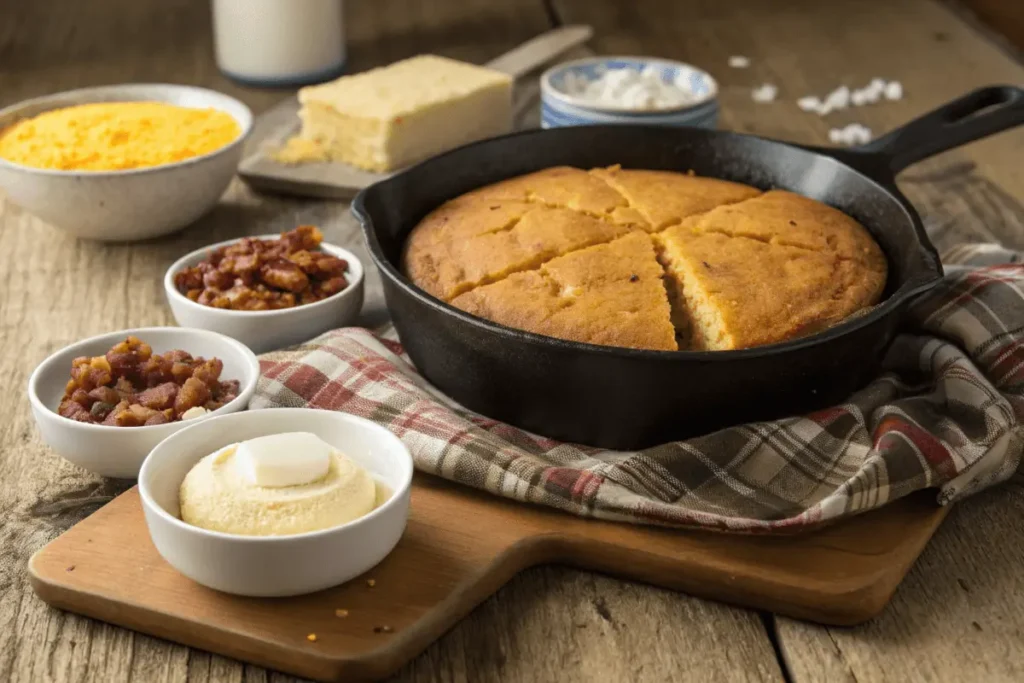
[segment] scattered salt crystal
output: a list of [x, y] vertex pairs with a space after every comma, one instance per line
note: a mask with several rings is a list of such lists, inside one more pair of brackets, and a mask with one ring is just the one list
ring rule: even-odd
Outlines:
[[898, 100], [902, 99], [903, 91], [901, 83], [897, 81], [893, 81], [886, 84], [883, 92], [884, 96], [887, 100]]
[[728, 61], [728, 65], [733, 68], [742, 69], [749, 67], [750, 61], [747, 57], [743, 56], [736, 55], [729, 57]]
[[856, 89], [851, 94], [851, 103], [855, 106], [859, 107], [864, 105], [868, 103], [867, 94], [864, 90], [860, 89]]
[[834, 128], [829, 131], [829, 139], [832, 144], [843, 144], [849, 146], [864, 144], [871, 140], [871, 131], [866, 127], [857, 123], [853, 123], [841, 128]]
[[822, 103], [818, 97], [814, 96], [806, 96], [799, 99], [797, 102], [799, 108], [804, 111], [816, 111], [821, 107]]
[[766, 103], [774, 101], [778, 93], [778, 88], [771, 84], [764, 84], [752, 90], [752, 97], [755, 102]]

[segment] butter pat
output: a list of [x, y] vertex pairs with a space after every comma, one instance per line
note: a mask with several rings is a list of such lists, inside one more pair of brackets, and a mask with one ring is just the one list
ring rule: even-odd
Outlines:
[[246, 481], [253, 486], [278, 488], [308, 484], [324, 477], [330, 468], [332, 447], [314, 434], [306, 432], [293, 432], [268, 435], [243, 442], [236, 448], [237, 465]]
[[460, 145], [508, 132], [512, 124], [512, 78], [501, 72], [438, 56], [423, 55], [323, 84], [299, 90], [301, 129], [299, 137], [314, 142], [331, 159], [372, 171], [385, 172], [404, 167]]

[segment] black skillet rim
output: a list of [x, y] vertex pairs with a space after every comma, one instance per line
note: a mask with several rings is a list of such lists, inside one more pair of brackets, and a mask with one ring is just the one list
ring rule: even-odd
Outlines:
[[[372, 258], [379, 270], [407, 294], [432, 308], [482, 330], [523, 343], [544, 348], [626, 358], [660, 361], [720, 362], [786, 354], [832, 341], [875, 323], [894, 313], [910, 300], [934, 288], [943, 278], [940, 256], [927, 236], [916, 210], [896, 187], [891, 176], [883, 179], [870, 174], [858, 166], [856, 160], [884, 161], [887, 157], [882, 154], [806, 146], [759, 136], [728, 131], [710, 131], [724, 138], [756, 140], [789, 147], [829, 158], [853, 171], [872, 184], [881, 192], [897, 200], [911, 220], [916, 238], [915, 247], [922, 251], [932, 267], [929, 278], [924, 271], [913, 273], [883, 302], [874, 306], [869, 312], [851, 317], [826, 330], [794, 340], [744, 349], [712, 351], [669, 351], [607, 346], [564, 340], [505, 326], [467, 313], [431, 295], [408, 280], [384, 255], [372, 219], [365, 207], [365, 197], [375, 189], [404, 176], [411, 175], [438, 159], [462, 153], [500, 139], [548, 134], [559, 129], [529, 129], [470, 143], [418, 163], [360, 190], [351, 203], [351, 211], [360, 224]], [[596, 130], [625, 127], [620, 124], [600, 124], [575, 127]], [[658, 126], [629, 124], [628, 128], [663, 129]]]

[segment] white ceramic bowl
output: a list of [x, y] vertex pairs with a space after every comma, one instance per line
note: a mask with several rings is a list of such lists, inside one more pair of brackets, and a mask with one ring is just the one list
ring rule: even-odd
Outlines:
[[243, 103], [226, 95], [198, 87], [160, 84], [125, 84], [74, 90], [28, 100], [0, 110], [0, 129], [49, 110], [82, 104], [108, 101], [159, 101], [187, 107], [220, 109], [234, 117], [243, 132], [238, 139], [210, 153], [171, 164], [121, 171], [68, 171], [32, 168], [0, 159], [0, 186], [12, 201], [52, 225], [76, 237], [104, 241], [127, 241], [148, 239], [171, 233], [193, 222], [212, 208], [224, 192], [235, 173], [253, 121], [252, 113]]
[[[541, 77], [541, 124], [543, 128], [580, 125], [605, 124], [624, 124], [698, 127], [712, 129], [716, 127], [719, 109], [717, 98], [719, 86], [710, 74], [686, 63], [655, 58], [622, 56], [602, 56], [580, 59], [559, 64], [547, 70]], [[693, 101], [685, 105], [669, 109], [646, 111], [638, 111], [617, 105], [596, 104], [573, 94], [568, 87], [570, 80], [592, 81], [605, 71], [625, 68], [639, 71], [649, 68], [654, 69], [664, 82], [676, 82], [678, 78], [684, 80], [695, 97]]]
[[[144, 462], [138, 483], [146, 521], [156, 549], [170, 565], [196, 582], [222, 592], [257, 597], [282, 597], [314, 592], [349, 581], [375, 566], [394, 548], [406, 528], [413, 470], [412, 456], [402, 442], [387, 429], [367, 420], [335, 411], [297, 408], [277, 408], [256, 410], [214, 418], [178, 432], [157, 446]], [[226, 446], [251, 438], [288, 431], [311, 431], [365, 468], [390, 494], [386, 501], [366, 516], [343, 525], [319, 531], [282, 536], [248, 536], [209, 531], [183, 522], [179, 517], [179, 488], [186, 475], [201, 458]]]
[[[56, 452], [69, 461], [85, 469], [105, 477], [137, 478], [143, 461], [150, 451], [165, 438], [189, 425], [209, 420], [216, 416], [244, 410], [253, 394], [259, 374], [259, 364], [251, 350], [233, 339], [205, 330], [168, 327], [156, 327], [119, 331], [90, 338], [67, 347], [51, 355], [36, 368], [29, 379], [28, 394], [33, 414], [44, 441]], [[69, 379], [72, 360], [77, 357], [102, 355], [131, 334], [148, 343], [158, 354], [179, 348], [195, 356], [219, 358], [223, 363], [222, 380], [237, 379], [240, 383], [240, 390], [237, 398], [212, 413], [188, 421], [141, 427], [116, 427], [82, 423], [63, 417], [56, 412]]]
[[[193, 266], [206, 259], [210, 251], [239, 241], [228, 240], [191, 252], [174, 263], [165, 273], [164, 282], [165, 293], [175, 319], [179, 325], [215, 331], [241, 341], [258, 354], [307, 341], [327, 331], [350, 324], [361, 311], [364, 299], [364, 271], [360, 260], [352, 253], [339, 247], [324, 243], [320, 244], [322, 251], [347, 261], [349, 266], [346, 276], [349, 284], [344, 290], [317, 302], [286, 309], [262, 311], [239, 311], [215, 308], [194, 302], [179, 292], [174, 285], [174, 274], [188, 267]], [[260, 239], [277, 239], [279, 234], [255, 236]]]

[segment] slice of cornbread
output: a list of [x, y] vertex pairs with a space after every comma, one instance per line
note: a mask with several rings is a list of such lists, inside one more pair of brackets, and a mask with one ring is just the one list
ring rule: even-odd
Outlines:
[[465, 143], [508, 132], [512, 122], [511, 96], [512, 78], [500, 72], [435, 55], [422, 55], [323, 84], [299, 90], [301, 128], [300, 137], [314, 142], [325, 151], [329, 158], [369, 170], [383, 172], [403, 167]]
[[682, 224], [655, 235], [672, 294], [674, 315], [686, 320], [684, 328], [691, 337], [682, 343], [694, 350], [739, 349], [801, 337], [826, 328], [879, 300], [885, 284], [885, 272], [866, 270], [860, 262], [842, 257], [831, 251], [820, 251], [711, 232], [697, 233]]
[[512, 273], [537, 267], [556, 256], [592, 245], [610, 241], [629, 232], [633, 228], [566, 209], [517, 202], [489, 204], [485, 202], [466, 211], [426, 221], [414, 230], [403, 256], [403, 268], [416, 283], [434, 296], [448, 300], [474, 287], [496, 281]]
[[454, 306], [473, 314], [507, 326], [559, 338], [601, 345], [658, 350], [677, 350], [677, 346], [668, 299], [662, 280], [663, 272], [657, 261], [651, 238], [643, 232], [635, 232], [606, 244], [589, 247], [551, 260], [535, 270], [513, 274], [501, 281], [471, 290], [451, 300]]
[[657, 231], [676, 223], [688, 217], [708, 211], [722, 205], [743, 201], [761, 195], [760, 190], [746, 185], [712, 178], [699, 177], [675, 172], [646, 170], [624, 170], [617, 166], [590, 170], [593, 176], [606, 183], [625, 199], [630, 207], [643, 216], [650, 230]]
[[871, 271], [885, 272], [887, 268], [885, 257], [879, 246], [863, 226], [839, 210], [804, 196], [781, 190], [771, 190], [758, 197], [740, 203], [721, 206], [705, 214], [684, 221], [683, 225], [696, 233], [718, 233], [729, 236], [744, 237], [782, 246], [791, 246], [835, 254], [841, 258], [855, 260]]
[[550, 168], [509, 179], [477, 190], [465, 196], [495, 199], [525, 201], [566, 208], [621, 223], [646, 226], [646, 219], [629, 205], [625, 197], [606, 183], [586, 171], [573, 167], [561, 166]]

